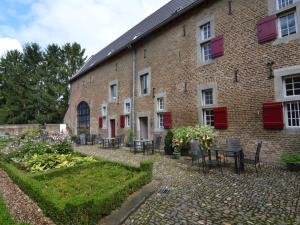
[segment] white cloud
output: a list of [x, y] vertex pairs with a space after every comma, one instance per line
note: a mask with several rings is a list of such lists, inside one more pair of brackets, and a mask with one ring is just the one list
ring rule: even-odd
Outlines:
[[116, 0], [39, 0], [31, 4], [31, 10], [27, 16], [29, 23], [23, 25], [17, 30], [6, 29], [5, 35], [12, 36], [23, 43], [28, 42], [37, 42], [44, 46], [50, 43], [56, 43], [63, 44], [67, 42], [77, 42], [81, 44], [83, 48], [86, 48], [88, 55], [94, 54], [121, 35], [144, 18], [169, 1], [169, 0], [138, 0], [128, 0], [124, 1]]
[[18, 40], [10, 38], [0, 38], [0, 57], [4, 55], [7, 51], [12, 50], [17, 50], [22, 51], [22, 46], [20, 42]]

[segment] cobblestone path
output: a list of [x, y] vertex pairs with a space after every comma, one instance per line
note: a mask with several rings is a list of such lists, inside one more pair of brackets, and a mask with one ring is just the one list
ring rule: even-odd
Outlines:
[[208, 174], [204, 174], [198, 167], [191, 167], [190, 158], [183, 158], [178, 161], [159, 154], [151, 155], [134, 154], [125, 149], [115, 150], [103, 150], [95, 146], [90, 147], [78, 147], [76, 150], [86, 154], [92, 155], [116, 161], [120, 161], [136, 165], [142, 160], [149, 159], [154, 161], [154, 179], [159, 180], [159, 185], [156, 192], [135, 212], [125, 221], [124, 225], [146, 225], [159, 224], [163, 225], [174, 224], [194, 224], [227, 225], [231, 224], [244, 225], [287, 225], [291, 224], [300, 225], [300, 178], [299, 174], [287, 172], [283, 168], [266, 165], [262, 166], [262, 174], [257, 178], [255, 171], [251, 166], [246, 168], [246, 172], [240, 175], [234, 174], [232, 166], [224, 169], [224, 176], [218, 169], [212, 169]]

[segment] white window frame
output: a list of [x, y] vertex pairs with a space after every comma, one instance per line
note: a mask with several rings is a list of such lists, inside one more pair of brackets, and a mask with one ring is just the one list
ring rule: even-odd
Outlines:
[[[279, 38], [284, 38], [289, 37], [298, 33], [297, 15], [295, 10], [291, 10], [293, 11], [289, 11], [282, 14], [278, 15], [277, 21], [277, 25], [278, 29]], [[282, 17], [286, 17], [290, 14], [294, 13], [292, 14], [294, 14], [295, 24], [295, 28], [296, 32], [292, 34], [287, 33], [289, 34], [285, 36], [282, 36], [282, 32], [280, 18]], [[289, 25], [287, 28], [289, 32]]]
[[[214, 116], [213, 109], [209, 108], [211, 109], [204, 108], [206, 109], [203, 109], [203, 125], [209, 125], [209, 126], [214, 127]], [[208, 112], [212, 112], [212, 116], [213, 118], [209, 124], [208, 124], [207, 119], [207, 114]]]
[[[131, 107], [132, 107], [131, 103], [131, 99], [126, 99], [124, 102], [124, 107], [125, 123], [125, 128], [130, 128], [131, 126], [131, 109], [132, 111]], [[127, 108], [127, 104], [128, 104], [130, 105], [130, 109], [128, 113]]]
[[[284, 102], [284, 108], [285, 114], [284, 112], [285, 119], [285, 123], [287, 128], [296, 129], [294, 128], [299, 129], [300, 127], [300, 100], [298, 101], [296, 101]], [[288, 109], [288, 105], [290, 104], [297, 104], [298, 106], [298, 111], [297, 109], [298, 113], [296, 114], [298, 114], [299, 126], [289, 125]]]
[[[201, 26], [200, 27], [201, 41], [206, 41], [210, 39], [211, 37], [211, 23], [210, 21], [206, 23]], [[206, 28], [210, 27], [209, 28], [209, 29]], [[207, 38], [206, 36], [207, 33]]]
[[[213, 113], [213, 107], [214, 103], [213, 88], [206, 88], [208, 89], [203, 89], [201, 93], [202, 95], [202, 106], [204, 107], [203, 110], [203, 116], [202, 120], [204, 125], [209, 125], [213, 127], [214, 126], [214, 119], [211, 121], [213, 121], [212, 123], [208, 124], [207, 123], [207, 114], [208, 112], [212, 112]], [[207, 91], [211, 92], [212, 103], [210, 104], [206, 104], [206, 95], [207, 97], [206, 93]], [[214, 114], [213, 114], [213, 118], [214, 118]], [[213, 122], [213, 126], [212, 125]]]
[[[111, 81], [109, 84], [109, 102], [112, 103], [116, 103], [118, 100], [118, 81]], [[115, 91], [116, 96], [113, 97], [112, 94], [112, 86], [115, 86], [116, 90]]]
[[[283, 1], [288, 1], [288, 4], [284, 6], [281, 7], [281, 6], [280, 2], [283, 0], [276, 0], [277, 9], [279, 10], [287, 7], [293, 4], [294, 4], [295, 0], [285, 0]], [[292, 1], [292, 3], [289, 3], [289, 1]]]
[[[218, 106], [218, 93], [217, 84], [214, 82], [211, 83], [203, 84], [198, 85], [197, 89], [198, 95], [197, 93], [198, 103], [198, 109], [199, 123], [203, 125], [206, 125], [207, 121], [206, 119], [206, 115], [207, 111], [211, 111], [212, 110]], [[205, 99], [205, 91], [207, 91], [208, 90], [212, 90], [212, 104], [206, 104]]]
[[[146, 68], [138, 72], [137, 82], [138, 84], [137, 86], [138, 90], [137, 94], [138, 93], [140, 97], [149, 96], [151, 93], [151, 68], [149, 67], [150, 68]], [[143, 93], [142, 90], [142, 81], [141, 77], [147, 75], [147, 93]]]
[[[107, 104], [102, 104], [101, 109], [102, 123], [102, 129], [107, 129], [107, 119], [108, 115]], [[105, 113], [104, 109], [105, 107], [106, 111]]]
[[[273, 43], [273, 45], [276, 45], [286, 43], [293, 40], [300, 39], [300, 0], [294, 0], [293, 3], [286, 6], [282, 8], [279, 8], [278, 0], [268, 0], [268, 15], [276, 15], [277, 17], [277, 22], [276, 20], [277, 28], [277, 34], [278, 32], [277, 38]], [[281, 17], [290, 13], [294, 12], [295, 17], [296, 33], [295, 33], [282, 37], [280, 18]]]
[[283, 113], [284, 119], [285, 129], [289, 132], [294, 132], [298, 133], [300, 130], [300, 126], [289, 126], [288, 121], [288, 113], [287, 104], [291, 103], [292, 102], [300, 102], [300, 95], [293, 95], [287, 96], [286, 93], [286, 84], [285, 80], [292, 77], [297, 76], [297, 78], [300, 74], [300, 65], [296, 65], [298, 66], [294, 66], [277, 69], [274, 70], [274, 76], [275, 96], [275, 100], [279, 102], [283, 102], [284, 106], [284, 115]]
[[[197, 60], [198, 66], [200, 66], [212, 63], [214, 60], [210, 53], [210, 57], [206, 60], [205, 61], [204, 46], [205, 46], [209, 43], [215, 35], [215, 31], [214, 18], [213, 16], [207, 16], [209, 17], [205, 17], [204, 19], [197, 23], [196, 41], [197, 45]], [[205, 37], [204, 32], [204, 27], [206, 27], [209, 23], [210, 29], [210, 36]]]
[[[164, 92], [162, 93], [157, 93], [155, 96], [154, 106], [155, 118], [155, 132], [163, 132], [164, 130], [164, 123], [163, 118], [164, 120], [164, 114], [166, 111], [166, 93]], [[161, 101], [162, 99], [162, 103]]]

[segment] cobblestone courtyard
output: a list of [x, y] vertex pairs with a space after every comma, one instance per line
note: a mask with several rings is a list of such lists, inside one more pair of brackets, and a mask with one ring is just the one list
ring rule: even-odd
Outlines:
[[[112, 160], [121, 161], [132, 164], [138, 165], [141, 160], [149, 159], [154, 161], [154, 179], [159, 181], [156, 192], [134, 213], [125, 221], [125, 225], [134, 224], [141, 225], [160, 224], [164, 225], [173, 224], [238, 224], [242, 225], [251, 224], [259, 225], [270, 224], [278, 224], [282, 225], [295, 224], [300, 224], [300, 202], [299, 198], [300, 184], [300, 178], [298, 174], [288, 172], [279, 167], [267, 166], [262, 166], [262, 173], [258, 178], [252, 167], [247, 167], [245, 174], [238, 175], [234, 173], [232, 167], [225, 169], [223, 177], [218, 169], [212, 169], [209, 174], [204, 174], [196, 167], [191, 167], [190, 159], [184, 157], [179, 161], [170, 158], [159, 154], [146, 156], [139, 154], [135, 155], [127, 150], [103, 150], [96, 146], [91, 147], [81, 147], [75, 148], [80, 152]], [[167, 194], [160, 191], [166, 188], [170, 190]]]

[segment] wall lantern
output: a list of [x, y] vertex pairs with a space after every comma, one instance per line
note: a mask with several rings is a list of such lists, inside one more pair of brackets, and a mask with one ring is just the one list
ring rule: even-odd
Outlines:
[[236, 82], [237, 84], [238, 80], [238, 76], [239, 70], [235, 70], [234, 73], [234, 82]]
[[269, 74], [268, 79], [273, 79], [274, 77], [274, 72], [273, 68], [274, 62], [272, 61], [270, 62], [269, 63], [268, 61], [267, 66], [269, 70]]

